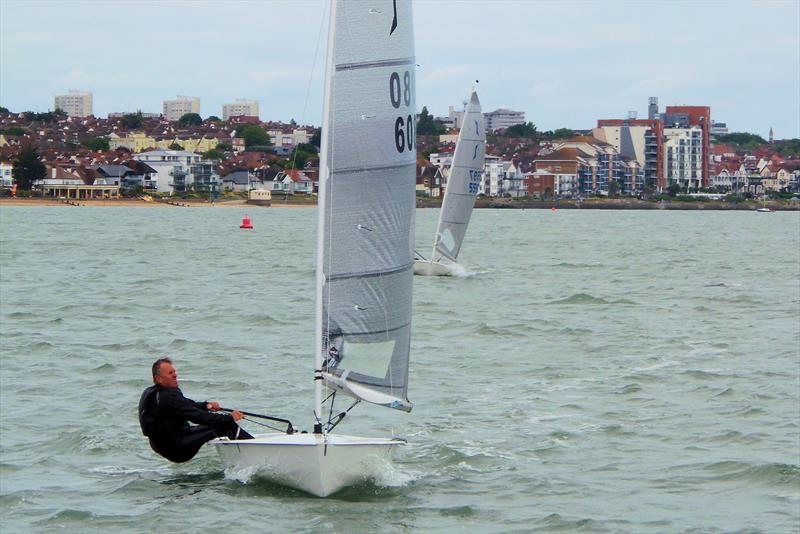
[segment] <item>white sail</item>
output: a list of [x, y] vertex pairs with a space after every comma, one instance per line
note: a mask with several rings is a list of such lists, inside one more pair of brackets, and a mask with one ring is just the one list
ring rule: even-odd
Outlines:
[[320, 172], [317, 284], [317, 368], [326, 385], [369, 402], [409, 411], [412, 404], [406, 399], [411, 325], [413, 223], [415, 200], [415, 69], [411, 1], [378, 0], [336, 3], [331, 20]]
[[411, 320], [412, 250], [416, 159], [413, 37], [410, 0], [341, 1], [332, 2], [321, 153], [317, 261], [317, 288], [315, 378], [315, 426], [313, 434], [292, 432], [259, 434], [248, 440], [217, 439], [213, 441], [229, 473], [256, 472], [274, 481], [324, 497], [354, 483], [379, 476], [395, 448], [405, 442], [399, 439], [331, 435], [334, 421], [323, 422], [321, 410], [321, 381], [358, 399], [408, 411], [407, 386]]
[[437, 261], [443, 257], [455, 262], [463, 242], [479, 188], [484, 166], [485, 150], [485, 132], [484, 121], [477, 93], [473, 90], [465, 112], [448, 179], [433, 248], [432, 261]]

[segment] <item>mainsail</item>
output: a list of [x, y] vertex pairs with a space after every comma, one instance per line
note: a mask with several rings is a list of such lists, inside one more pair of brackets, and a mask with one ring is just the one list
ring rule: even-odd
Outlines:
[[443, 257], [455, 262], [461, 248], [479, 188], [484, 166], [485, 148], [485, 134], [484, 121], [478, 96], [473, 90], [464, 116], [455, 151], [453, 161], [448, 179], [433, 249], [432, 260], [436, 261]]
[[411, 2], [402, 0], [377, 0], [336, 3], [331, 12], [320, 172], [317, 284], [317, 375], [327, 386], [372, 403], [410, 411], [411, 405], [406, 396], [411, 331], [416, 148], [415, 133], [415, 67]]

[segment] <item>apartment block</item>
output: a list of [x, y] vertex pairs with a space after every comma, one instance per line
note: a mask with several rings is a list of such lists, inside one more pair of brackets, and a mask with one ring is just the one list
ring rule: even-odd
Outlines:
[[602, 119], [597, 121], [597, 127], [592, 130], [593, 137], [613, 146], [621, 156], [637, 161], [639, 168], [643, 169], [645, 185], [653, 190], [666, 188], [663, 161], [663, 123], [659, 118], [653, 119]]
[[706, 106], [667, 106], [662, 118], [665, 128], [674, 128], [676, 123], [685, 128], [690, 128], [695, 127], [700, 129], [701, 133], [701, 140], [702, 152], [699, 156], [701, 160], [702, 173], [699, 187], [705, 188], [710, 186], [710, 168], [709, 164], [710, 144], [710, 132], [712, 125], [710, 107]]
[[703, 147], [703, 130], [697, 126], [688, 128], [664, 128], [664, 173], [668, 185], [675, 184], [679, 185], [681, 189], [688, 192], [703, 187], [707, 187], [704, 172], [704, 166], [707, 170], [708, 164]]
[[71, 90], [65, 95], [59, 95], [55, 96], [54, 109], [60, 109], [67, 113], [68, 117], [85, 117], [93, 114], [93, 96], [91, 92]]
[[224, 122], [227, 121], [232, 117], [239, 117], [243, 116], [248, 117], [259, 117], [259, 106], [258, 101], [254, 100], [240, 99], [236, 99], [234, 103], [224, 104], [222, 112]]
[[507, 128], [514, 125], [525, 123], [525, 111], [515, 111], [510, 109], [502, 108], [484, 114], [485, 123], [487, 131], [494, 131]]
[[171, 121], [177, 121], [184, 115], [188, 113], [200, 113], [200, 98], [182, 95], [178, 95], [176, 99], [172, 100], [165, 100], [163, 103], [163, 115], [166, 120]]
[[[600, 194], [609, 194], [611, 182], [617, 183], [620, 193], [627, 195], [638, 195], [644, 191], [644, 170], [636, 159], [621, 155], [614, 146], [599, 139], [587, 136], [576, 136], [569, 141], [555, 145], [553, 151], [534, 161], [534, 175], [553, 175], [552, 192], [566, 197], [569, 193]], [[532, 187], [542, 189], [533, 180]]]

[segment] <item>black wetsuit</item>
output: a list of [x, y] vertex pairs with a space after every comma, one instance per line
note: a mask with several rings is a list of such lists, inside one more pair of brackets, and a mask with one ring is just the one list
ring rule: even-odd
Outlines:
[[[253, 437], [238, 426], [231, 415], [214, 413], [207, 411], [205, 402], [197, 402], [184, 397], [179, 388], [168, 388], [158, 385], [154, 385], [144, 390], [139, 403], [139, 418], [142, 431], [149, 439], [151, 447], [158, 454], [173, 462], [179, 463], [191, 460], [206, 442], [217, 437], [227, 436], [231, 439], [249, 439]], [[189, 422], [197, 424], [192, 427]]]

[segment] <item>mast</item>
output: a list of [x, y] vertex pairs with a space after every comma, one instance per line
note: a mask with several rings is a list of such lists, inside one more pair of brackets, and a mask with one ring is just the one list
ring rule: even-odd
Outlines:
[[324, 286], [324, 255], [325, 223], [325, 211], [327, 184], [329, 173], [328, 149], [330, 144], [329, 128], [330, 124], [329, 114], [331, 102], [332, 86], [333, 54], [336, 20], [336, 0], [332, 0], [330, 4], [329, 27], [326, 60], [322, 127], [320, 149], [320, 164], [318, 194], [318, 212], [316, 266], [315, 338], [314, 375], [314, 433], [324, 433], [321, 422], [322, 412], [322, 368], [323, 360], [322, 356], [323, 304], [322, 294]]

